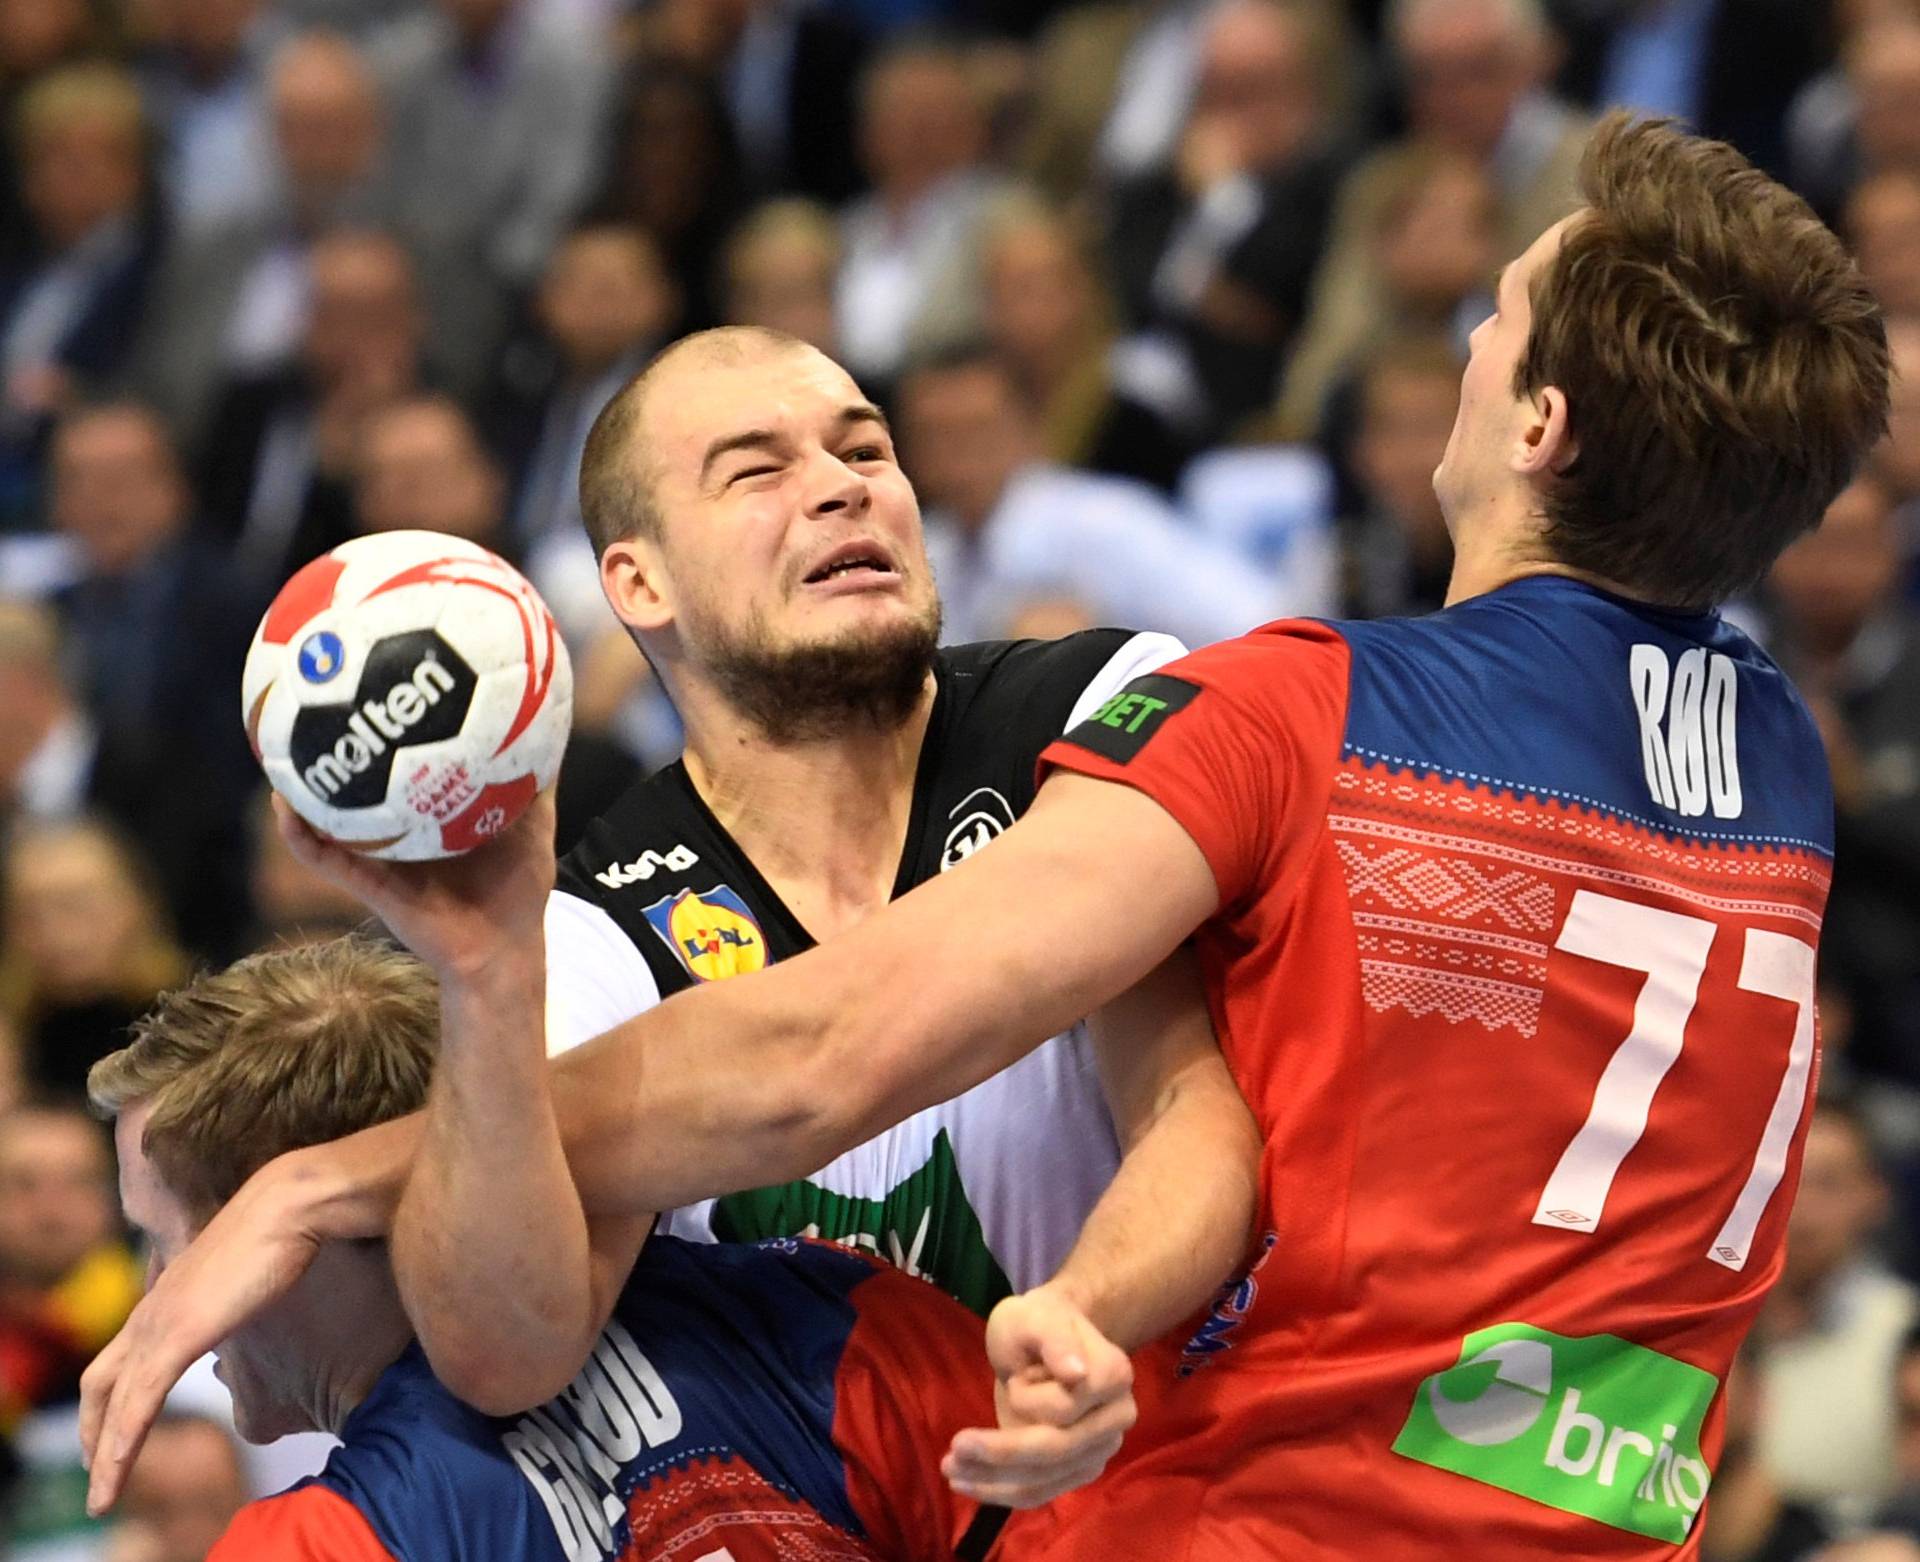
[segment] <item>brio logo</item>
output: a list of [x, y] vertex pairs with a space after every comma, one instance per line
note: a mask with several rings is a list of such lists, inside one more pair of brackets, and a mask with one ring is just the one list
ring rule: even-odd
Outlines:
[[1719, 1382], [1712, 1374], [1613, 1336], [1566, 1337], [1516, 1322], [1468, 1335], [1459, 1362], [1423, 1382], [1393, 1449], [1404, 1456], [1624, 1530], [1678, 1543], [1686, 1539], [1712, 1478], [1698, 1447], [1701, 1424]]

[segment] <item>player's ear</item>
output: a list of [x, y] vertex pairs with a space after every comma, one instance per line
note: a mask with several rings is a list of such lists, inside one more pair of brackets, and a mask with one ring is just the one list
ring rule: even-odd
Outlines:
[[613, 542], [602, 552], [600, 568], [603, 591], [616, 616], [631, 629], [644, 632], [661, 630], [674, 620], [673, 587], [659, 545], [647, 537], [637, 535]]
[[1556, 386], [1548, 385], [1534, 394], [1526, 409], [1525, 418], [1511, 456], [1511, 464], [1516, 472], [1532, 481], [1544, 481], [1564, 473], [1578, 455], [1578, 448], [1571, 429], [1570, 410], [1566, 397]]

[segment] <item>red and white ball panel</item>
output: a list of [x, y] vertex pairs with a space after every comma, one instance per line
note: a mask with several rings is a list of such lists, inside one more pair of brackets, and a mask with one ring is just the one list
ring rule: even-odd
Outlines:
[[242, 711], [249, 737], [271, 783], [311, 825], [341, 843], [388, 859], [423, 860], [467, 851], [507, 826], [557, 774], [570, 727], [572, 683], [568, 656], [548, 611], [530, 584], [500, 558], [475, 544], [431, 532], [393, 532], [356, 539], [311, 562], [287, 582], [257, 629], [243, 680]]

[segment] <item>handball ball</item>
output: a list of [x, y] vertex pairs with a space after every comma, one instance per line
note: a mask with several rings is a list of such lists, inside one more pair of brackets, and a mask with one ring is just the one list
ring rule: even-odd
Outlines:
[[359, 537], [310, 562], [287, 581], [256, 630], [244, 670], [242, 712], [250, 742], [272, 786], [317, 832], [360, 853], [392, 860], [440, 859], [470, 850], [509, 825], [558, 774], [571, 722], [572, 677], [568, 656], [545, 604], [519, 572], [479, 545], [435, 532], [397, 531]]

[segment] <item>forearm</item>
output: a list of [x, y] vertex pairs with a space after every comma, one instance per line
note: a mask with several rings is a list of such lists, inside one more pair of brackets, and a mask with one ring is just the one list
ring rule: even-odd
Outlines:
[[490, 1413], [506, 1414], [550, 1396], [567, 1382], [599, 1325], [586, 1222], [561, 1143], [548, 1084], [544, 1042], [544, 956], [538, 948], [442, 986], [442, 1046], [416, 1156], [394, 1224], [393, 1254], [405, 1304], [438, 1376], [463, 1398]]
[[352, 1240], [388, 1237], [422, 1136], [423, 1120], [418, 1114], [377, 1125], [332, 1142], [288, 1152], [271, 1163], [262, 1174], [289, 1209], [289, 1217], [319, 1240]]
[[1077, 1306], [1104, 1335], [1129, 1351], [1167, 1332], [1209, 1300], [1246, 1254], [1256, 1203], [1261, 1142], [1253, 1120], [1217, 1053], [1188, 1065], [1166, 1084], [1151, 1120], [1137, 1138], [1062, 1267], [1049, 1284]]

